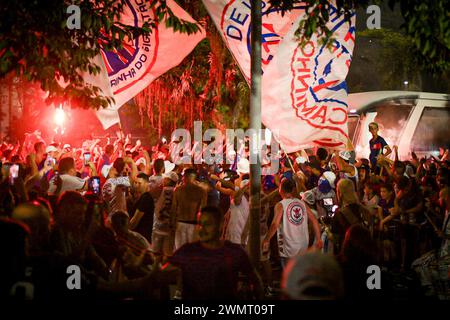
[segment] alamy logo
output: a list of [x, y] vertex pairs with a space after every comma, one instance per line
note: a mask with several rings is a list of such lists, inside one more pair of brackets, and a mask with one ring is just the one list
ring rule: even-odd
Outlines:
[[69, 265], [71, 266], [67, 267], [66, 273], [70, 276], [67, 278], [66, 285], [69, 290], [73, 290], [75, 289], [80, 290], [81, 288], [81, 270], [79, 266], [75, 265]]
[[76, 29], [81, 29], [81, 10], [79, 6], [75, 5], [71, 5], [67, 7], [66, 13], [71, 15], [67, 18], [66, 22], [67, 28], [71, 30]]
[[381, 289], [381, 270], [379, 266], [375, 265], [371, 265], [367, 268], [366, 273], [371, 276], [369, 276], [366, 282], [367, 288], [370, 290], [379, 289], [377, 290]]
[[[263, 166], [267, 166], [265, 169], [265, 174], [274, 174], [278, 171], [279, 165], [279, 144], [275, 139], [269, 138], [266, 129], [255, 130], [249, 129], [245, 131], [242, 129], [226, 129], [224, 133], [217, 129], [207, 129], [202, 135], [202, 121], [194, 121], [194, 140], [192, 145], [191, 135], [189, 131], [185, 129], [179, 128], [173, 131], [171, 138], [171, 144], [170, 155], [176, 165], [185, 164], [200, 164], [205, 163], [209, 165], [218, 164], [236, 164], [242, 158], [248, 158], [250, 164], [257, 164], [259, 160]], [[246, 151], [245, 140], [248, 139], [248, 151]], [[276, 135], [277, 131], [270, 133]]]
[[366, 21], [366, 25], [368, 29], [381, 29], [381, 10], [379, 6], [377, 5], [371, 5], [367, 7], [366, 13], [370, 15]]

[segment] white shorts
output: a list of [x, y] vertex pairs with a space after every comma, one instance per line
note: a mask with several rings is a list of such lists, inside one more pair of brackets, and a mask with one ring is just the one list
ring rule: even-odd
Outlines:
[[190, 243], [194, 241], [195, 225], [186, 223], [178, 222], [177, 225], [175, 236], [175, 250], [177, 250], [182, 246], [187, 243]]

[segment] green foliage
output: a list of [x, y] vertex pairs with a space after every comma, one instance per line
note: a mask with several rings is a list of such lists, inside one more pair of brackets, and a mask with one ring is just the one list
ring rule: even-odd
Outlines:
[[[175, 28], [177, 31], [190, 33], [198, 31], [197, 25], [184, 21], [179, 21], [167, 6], [165, 0], [152, 1], [150, 5], [158, 19], [150, 19], [141, 27], [128, 26], [119, 22], [126, 0], [58, 0], [33, 1], [2, 0], [2, 4], [0, 8], [0, 79], [13, 72], [27, 81], [40, 84], [41, 89], [49, 93], [47, 102], [57, 104], [63, 102], [69, 103], [72, 107], [95, 108], [105, 107], [112, 101], [111, 97], [105, 96], [98, 87], [89, 85], [84, 82], [82, 74], [88, 72], [94, 75], [100, 73], [100, 68], [91, 61], [101, 52], [98, 43], [101, 33], [108, 41], [102, 44], [105, 49], [121, 48], [123, 41], [129, 41], [138, 36], [151, 33], [156, 24], [166, 17], [168, 26]], [[66, 12], [68, 6], [73, 4], [79, 6], [81, 10], [81, 29], [70, 29], [65, 25], [70, 15]]]
[[419, 87], [414, 88], [413, 85], [420, 82], [420, 75], [417, 68], [418, 62], [418, 57], [413, 54], [414, 48], [413, 40], [401, 33], [386, 29], [380, 29], [378, 30], [364, 30], [357, 35], [360, 37], [366, 37], [378, 42], [380, 46], [379, 55], [374, 62], [376, 72], [382, 76], [380, 90], [404, 89], [403, 81], [408, 78], [409, 84], [408, 88], [421, 91]]
[[450, 1], [443, 0], [427, 2], [415, 0], [416, 1], [407, 1], [402, 0], [400, 8], [405, 21], [403, 28], [408, 36], [413, 40], [413, 46], [414, 50], [420, 57], [420, 65], [426, 69], [434, 73], [439, 73], [449, 70], [450, 64]]
[[[333, 33], [326, 25], [329, 20], [329, 6], [332, 1], [326, 0], [308, 0], [304, 1], [294, 0], [269, 0], [270, 7], [278, 9], [284, 14], [297, 5], [302, 4], [305, 8], [307, 18], [300, 21], [295, 34], [301, 46], [304, 46], [311, 38], [315, 34], [319, 35], [318, 36], [319, 43], [324, 44], [329, 48], [334, 41]], [[363, 5], [367, 5], [368, 1], [364, 0], [357, 1], [353, 0], [337, 0], [336, 2], [337, 10], [343, 14], [348, 22], [351, 19], [352, 10], [357, 7]]]
[[[413, 42], [412, 51], [418, 58], [418, 67], [424, 70], [429, 71], [435, 74], [440, 74], [450, 70], [450, 2], [446, 0], [422, 1], [424, 0], [387, 0], [392, 10], [396, 4], [400, 4], [400, 9], [405, 22], [402, 28], [405, 33]], [[306, 43], [316, 31], [320, 36], [320, 41], [329, 45], [333, 39], [332, 32], [325, 26], [329, 19], [328, 14], [326, 9], [330, 2], [329, 0], [309, 0], [305, 1], [293, 0], [269, 0], [271, 7], [279, 9], [285, 12], [293, 8], [293, 6], [302, 2], [306, 5], [307, 19], [300, 21], [296, 34], [301, 45], [307, 44]], [[364, 0], [336, 0], [338, 10], [348, 17], [352, 9], [368, 7], [369, 1]], [[380, 4], [382, 0], [376, 0], [372, 2]]]

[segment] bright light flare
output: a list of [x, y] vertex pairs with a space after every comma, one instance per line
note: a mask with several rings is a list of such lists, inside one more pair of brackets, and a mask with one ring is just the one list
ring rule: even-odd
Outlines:
[[65, 119], [65, 113], [64, 111], [61, 107], [55, 110], [54, 118], [54, 121], [57, 126], [62, 127], [64, 125]]

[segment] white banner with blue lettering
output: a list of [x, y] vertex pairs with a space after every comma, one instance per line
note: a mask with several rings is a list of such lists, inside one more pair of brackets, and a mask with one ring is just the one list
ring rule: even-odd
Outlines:
[[[203, 2], [225, 42], [235, 59], [248, 83], [250, 83], [251, 57], [250, 33], [251, 31], [251, 0], [203, 0]], [[281, 13], [274, 9], [269, 9], [269, 5], [268, 1], [262, 1], [262, 63], [263, 73], [276, 53], [280, 42], [288, 32], [299, 15], [303, 14], [304, 10], [302, 5], [296, 5], [294, 9], [282, 16]]]
[[275, 138], [288, 153], [293, 152], [306, 148], [317, 146], [327, 147], [335, 149], [345, 149], [348, 137], [348, 129], [347, 124], [348, 114], [346, 77], [348, 73], [355, 41], [355, 14], [352, 15], [350, 23], [344, 19], [344, 15], [339, 15], [335, 7], [330, 5], [329, 11], [330, 19], [327, 25], [333, 32], [334, 41], [331, 50], [324, 45], [320, 45], [316, 33], [302, 48], [294, 35], [299, 22], [304, 17], [299, 17], [294, 26], [281, 42], [278, 51], [262, 77], [262, 123], [272, 131]]

